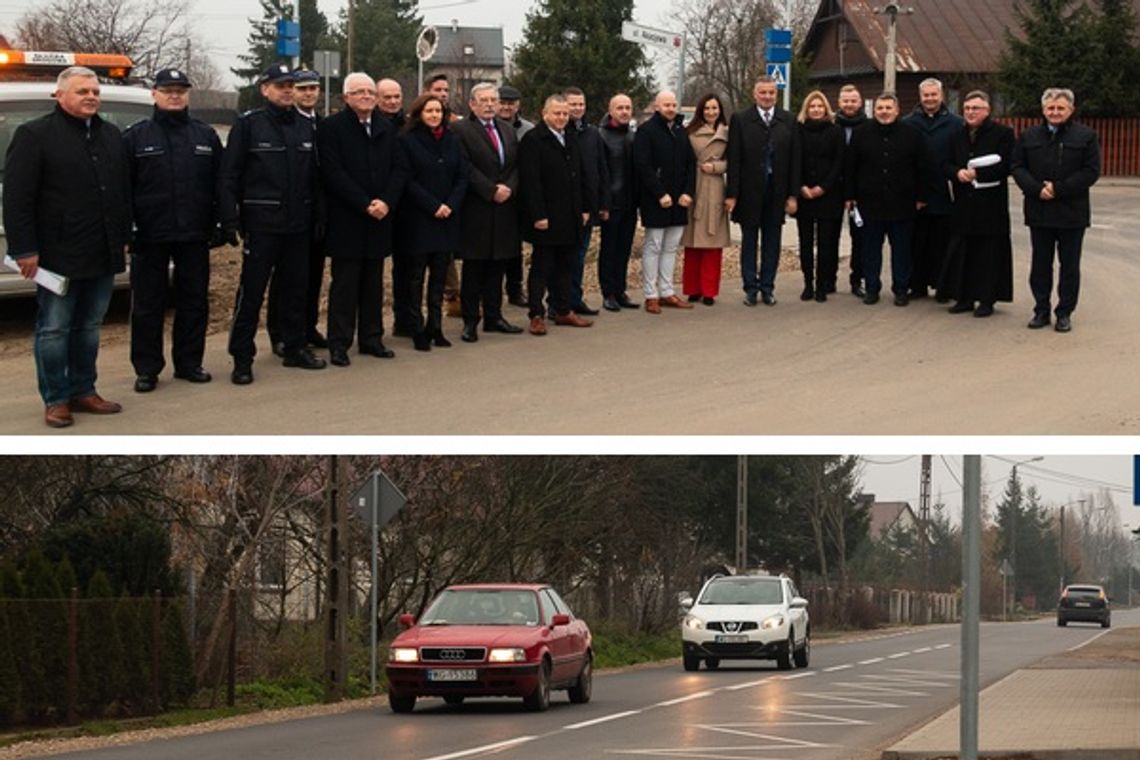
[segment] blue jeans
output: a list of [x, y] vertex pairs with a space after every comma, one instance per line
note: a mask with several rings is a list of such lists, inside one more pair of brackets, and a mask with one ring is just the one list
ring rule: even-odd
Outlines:
[[96, 363], [99, 344], [99, 329], [109, 304], [113, 288], [113, 274], [91, 279], [71, 279], [66, 296], [61, 297], [42, 287], [37, 288], [37, 312], [34, 345], [34, 353], [40, 394], [45, 406], [60, 404], [95, 393]]
[[866, 293], [870, 295], [878, 295], [882, 288], [881, 272], [882, 266], [882, 249], [884, 238], [889, 238], [891, 249], [891, 290], [896, 295], [907, 295], [912, 271], [912, 238], [915, 223], [913, 219], [894, 221], [875, 221], [865, 220], [863, 230], [863, 241], [862, 262]]

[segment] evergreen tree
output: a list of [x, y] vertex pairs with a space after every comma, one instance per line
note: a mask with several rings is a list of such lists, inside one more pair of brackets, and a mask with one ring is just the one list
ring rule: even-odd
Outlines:
[[[353, 51], [351, 65], [347, 58], [348, 22], [347, 9], [341, 10], [335, 32], [346, 67], [350, 65], [353, 71], [367, 72], [375, 78], [388, 77], [407, 82], [414, 78], [417, 68], [414, 44], [422, 22], [417, 13], [418, 3], [414, 0], [360, 0], [353, 4]], [[405, 96], [406, 104], [412, 99]]]
[[166, 605], [162, 621], [162, 642], [161, 661], [162, 695], [164, 708], [174, 704], [186, 705], [195, 692], [196, 682], [192, 654], [183, 618], [182, 606], [174, 600]]
[[23, 686], [25, 696], [24, 703], [28, 716], [35, 720], [43, 720], [49, 717], [53, 708], [58, 709], [66, 699], [67, 657], [67, 610], [54, 568], [37, 548], [28, 555], [24, 574], [28, 604], [28, 632], [33, 648], [37, 653], [41, 669], [39, 679], [25, 682]]
[[1140, 79], [1140, 49], [1134, 41], [1140, 36], [1140, 23], [1132, 0], [1098, 0], [1101, 13], [1092, 23], [1093, 29], [1092, 36], [1098, 42], [1095, 61], [1084, 60], [1081, 64], [1095, 72], [1095, 88], [1077, 95], [1081, 114], [1111, 117], [1134, 116], [1140, 113], [1140, 105], [1137, 101], [1137, 83]]
[[80, 691], [86, 713], [100, 717], [110, 707], [121, 692], [124, 667], [124, 653], [115, 619], [116, 599], [108, 577], [102, 570], [98, 570], [92, 577], [87, 589], [86, 597], [80, 611], [79, 648], [80, 670]]
[[18, 676], [17, 691], [22, 712], [27, 713], [26, 705], [29, 693], [29, 684], [40, 684], [43, 679], [43, 672], [38, 652], [30, 630], [31, 623], [29, 611], [29, 604], [25, 598], [25, 589], [20, 572], [12, 559], [0, 563], [0, 599], [7, 611], [9, 641]]
[[[239, 109], [251, 108], [262, 102], [256, 81], [263, 71], [276, 61], [284, 59], [276, 53], [277, 20], [282, 18], [291, 20], [293, 16], [293, 3], [286, 0], [259, 0], [263, 15], [260, 20], [249, 19], [250, 29], [247, 40], [250, 52], [238, 56], [243, 65], [230, 69], [233, 73], [248, 83], [239, 88]], [[299, 11], [301, 52], [299, 57], [302, 64], [313, 69], [313, 52], [329, 42], [329, 27], [327, 18], [317, 5], [316, 0], [300, 0]]]
[[528, 13], [522, 42], [516, 47], [514, 61], [516, 70], [510, 81], [523, 93], [523, 112], [538, 114], [546, 97], [570, 86], [580, 87], [586, 95], [589, 118], [595, 121], [607, 109], [610, 96], [623, 91], [632, 98], [636, 108], [651, 98], [652, 83], [648, 62], [641, 47], [620, 37], [622, 22], [632, 18], [633, 0], [541, 0], [537, 9]]
[[0, 595], [0, 726], [11, 725], [20, 709], [21, 680], [13, 649], [14, 641], [9, 623], [9, 609], [14, 605]]
[[150, 635], [144, 611], [147, 607], [145, 598], [133, 598], [123, 595], [115, 607], [114, 620], [124, 654], [118, 682], [119, 690], [118, 701], [134, 714], [146, 712], [150, 701], [151, 677]]

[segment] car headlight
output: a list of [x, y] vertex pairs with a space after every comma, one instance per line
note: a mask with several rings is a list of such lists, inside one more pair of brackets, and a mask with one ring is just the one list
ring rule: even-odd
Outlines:
[[418, 650], [414, 648], [391, 648], [389, 655], [389, 660], [393, 662], [404, 663], [414, 663], [419, 662]]
[[525, 651], [521, 648], [495, 648], [490, 650], [488, 660], [494, 663], [525, 662], [526, 658]]
[[762, 621], [761, 628], [765, 630], [770, 630], [778, 628], [784, 625], [785, 619], [782, 614], [777, 614], [769, 617]]
[[704, 630], [706, 626], [704, 621], [698, 617], [693, 615], [688, 615], [684, 618], [683, 625], [686, 627], [695, 630]]

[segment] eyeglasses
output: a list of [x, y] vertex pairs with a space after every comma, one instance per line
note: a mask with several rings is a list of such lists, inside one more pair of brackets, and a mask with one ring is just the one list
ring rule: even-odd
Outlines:
[[344, 93], [347, 97], [352, 97], [375, 96], [375, 91], [367, 89], [358, 89], [350, 91]]

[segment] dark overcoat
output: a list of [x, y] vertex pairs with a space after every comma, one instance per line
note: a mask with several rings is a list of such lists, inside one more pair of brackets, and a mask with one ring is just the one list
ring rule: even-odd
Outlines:
[[[1012, 175], [1025, 195], [1024, 207], [1025, 225], [1069, 229], [1089, 227], [1091, 223], [1090, 188], [1099, 179], [1101, 168], [1100, 146], [1097, 135], [1093, 130], [1070, 119], [1054, 133], [1043, 123], [1025, 130], [1015, 145], [1011, 159]], [[1047, 201], [1041, 199], [1040, 194], [1046, 180], [1054, 182], [1055, 199]]]
[[4, 175], [3, 216], [8, 252], [14, 259], [38, 254], [40, 267], [75, 279], [92, 279], [125, 270], [124, 246], [129, 242], [131, 225], [128, 174], [121, 134], [115, 126], [96, 115], [91, 120], [89, 140], [85, 122], [66, 113], [58, 105], [51, 113], [18, 126], [8, 148]]
[[[1010, 128], [987, 119], [980, 125], [972, 139], [968, 127], [964, 126], [953, 135], [949, 144], [950, 158], [944, 164], [943, 175], [953, 189], [952, 227], [957, 235], [1010, 235], [1010, 223], [1008, 203], [1008, 179], [1010, 172], [1010, 161], [1014, 144], [1014, 133]], [[975, 188], [973, 182], [963, 183], [957, 179], [957, 171], [968, 168], [970, 159], [996, 154], [1002, 158], [999, 164], [976, 168], [977, 183], [998, 183], [995, 187]]]
[[[420, 125], [399, 135], [399, 142], [408, 170], [408, 176], [395, 220], [398, 255], [458, 251], [462, 241], [462, 208], [467, 195], [469, 166], [458, 137], [447, 127], [439, 140], [424, 126]], [[447, 219], [439, 219], [434, 216], [440, 205], [447, 205], [453, 212]]]
[[821, 187], [825, 193], [818, 198], [808, 199], [797, 193], [798, 210], [796, 214], [798, 218], [839, 220], [842, 216], [844, 205], [842, 179], [843, 157], [845, 145], [843, 128], [833, 122], [827, 121], [797, 123], [798, 136], [796, 148], [800, 154], [800, 186]]
[[[518, 162], [518, 142], [515, 131], [509, 122], [496, 117], [495, 122], [497, 133], [503, 145], [504, 157], [502, 163], [481, 121], [473, 115], [453, 123], [451, 127], [460, 140], [470, 165], [469, 184], [462, 217], [463, 239], [459, 254], [462, 259], [483, 260], [505, 260], [520, 256], [518, 209], [517, 205], [519, 189]], [[505, 184], [513, 195], [504, 204], [495, 203], [493, 198], [497, 184]]]
[[917, 214], [916, 203], [926, 199], [922, 182], [923, 138], [920, 132], [897, 121], [884, 125], [874, 120], [869, 120], [854, 130], [846, 152], [844, 174], [846, 199], [856, 201], [861, 216], [867, 221], [902, 221], [914, 218]]
[[[545, 123], [540, 123], [526, 133], [520, 144], [519, 155], [520, 177], [520, 216], [524, 239], [536, 245], [559, 246], [576, 245], [581, 241], [584, 227], [581, 215], [590, 209], [592, 192], [583, 170], [583, 158], [576, 135], [567, 129], [564, 145], [560, 143], [555, 134]], [[536, 230], [533, 225], [540, 219], [548, 219], [548, 230]]]
[[[679, 206], [678, 199], [682, 194], [695, 195], [695, 158], [688, 135], [679, 117], [668, 123], [659, 113], [656, 113], [636, 130], [633, 142], [633, 163], [641, 222], [646, 228], [660, 228], [687, 225], [689, 209]], [[671, 208], [661, 208], [659, 200], [667, 193], [674, 200]]]
[[951, 214], [951, 199], [949, 193], [949, 187], [943, 175], [943, 166], [950, 158], [950, 144], [953, 137], [965, 123], [962, 117], [949, 111], [944, 104], [935, 114], [928, 114], [919, 103], [911, 113], [904, 117], [901, 121], [923, 133], [925, 140], [925, 153], [922, 170], [922, 179], [927, 206], [925, 210], [927, 214], [943, 216]]
[[732, 219], [743, 226], [759, 227], [763, 220], [763, 201], [769, 193], [783, 201], [797, 195], [801, 183], [799, 179], [799, 154], [794, 145], [796, 138], [795, 119], [789, 112], [779, 108], [773, 110], [771, 125], [765, 125], [757, 106], [752, 106], [732, 115], [729, 128], [727, 187], [726, 198], [736, 198]]
[[[367, 133], [355, 111], [345, 109], [322, 121], [318, 130], [321, 170], [327, 202], [326, 250], [331, 258], [356, 259], [374, 259], [389, 256], [393, 245], [393, 219], [401, 199], [407, 177], [406, 163], [397, 143], [397, 135], [390, 121], [376, 108], [370, 116], [371, 136]], [[380, 221], [368, 214], [367, 209], [373, 199], [380, 199], [388, 205], [389, 213]]]
[[592, 224], [600, 223], [597, 212], [611, 208], [609, 167], [607, 147], [597, 126], [587, 123], [584, 119], [579, 121], [571, 120], [566, 131], [575, 132], [582, 156], [582, 163], [584, 178], [591, 191], [592, 200], [589, 210]]

